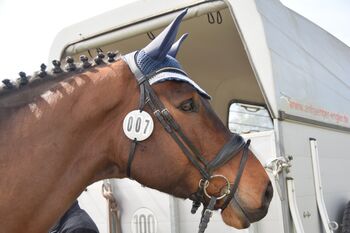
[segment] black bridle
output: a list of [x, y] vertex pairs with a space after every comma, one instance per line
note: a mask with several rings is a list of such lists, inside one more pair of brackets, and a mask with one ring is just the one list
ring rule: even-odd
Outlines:
[[[217, 201], [223, 199], [224, 201], [220, 208], [223, 211], [234, 197], [237, 189], [246, 163], [248, 158], [248, 148], [250, 143], [250, 139], [245, 143], [244, 139], [237, 134], [233, 134], [227, 143], [221, 149], [213, 160], [208, 161], [202, 156], [197, 148], [183, 132], [181, 128], [160, 100], [148, 81], [156, 75], [162, 72], [173, 72], [185, 74], [187, 76], [183, 71], [172, 67], [167, 67], [137, 79], [138, 84], [140, 88], [140, 93], [139, 110], [142, 111], [147, 103], [155, 116], [164, 128], [171, 136], [181, 149], [185, 155], [199, 171], [203, 178], [199, 182], [198, 190], [189, 197], [193, 200], [193, 205], [191, 211], [194, 214], [202, 203], [204, 205], [199, 231], [201, 233], [205, 231], [215, 205]], [[238, 171], [235, 180], [232, 185], [228, 179], [222, 175], [212, 175], [215, 169], [224, 165], [234, 157], [243, 150]], [[225, 188], [220, 196], [212, 196], [207, 193], [207, 189], [211, 180], [219, 178], [225, 180], [226, 184]], [[132, 141], [127, 166], [127, 176], [131, 179], [131, 167], [135, 154], [137, 142], [136, 139]], [[206, 197], [210, 200], [208, 204], [206, 201]]]

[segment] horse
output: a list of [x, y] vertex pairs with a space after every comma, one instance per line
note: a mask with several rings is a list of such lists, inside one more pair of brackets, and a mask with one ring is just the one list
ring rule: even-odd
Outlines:
[[41, 65], [41, 70], [30, 76], [21, 71], [19, 81], [3, 80], [0, 95], [0, 233], [39, 233], [47, 231], [86, 187], [96, 181], [109, 178], [131, 178], [144, 185], [181, 198], [188, 198], [194, 201], [192, 212], [196, 211], [202, 203], [204, 207], [201, 226], [203, 232], [213, 210], [220, 210], [224, 223], [239, 229], [246, 228], [252, 223], [266, 216], [273, 192], [270, 180], [261, 164], [249, 148], [249, 141], [245, 142], [241, 136], [231, 133], [220, 120], [210, 106], [210, 96], [194, 82], [188, 76], [176, 59], [176, 55], [187, 34], [175, 42], [177, 31], [181, 21], [185, 14], [186, 9], [146, 47], [138, 51], [123, 56], [110, 51], [107, 58], [100, 52], [92, 63], [85, 55], [80, 57], [81, 62], [77, 65], [71, 57], [67, 57], [65, 67], [60, 61], [54, 60], [52, 69], [47, 72], [45, 64]]

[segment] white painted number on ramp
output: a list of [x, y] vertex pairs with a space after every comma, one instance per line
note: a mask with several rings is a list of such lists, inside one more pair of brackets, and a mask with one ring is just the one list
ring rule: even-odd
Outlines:
[[132, 233], [156, 233], [157, 231], [157, 221], [156, 217], [153, 213], [152, 211], [147, 208], [140, 208], [133, 214], [131, 227], [132, 231]]

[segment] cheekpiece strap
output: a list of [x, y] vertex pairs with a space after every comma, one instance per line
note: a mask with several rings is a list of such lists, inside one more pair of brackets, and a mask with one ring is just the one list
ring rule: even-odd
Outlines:
[[243, 151], [243, 153], [240, 162], [239, 168], [237, 174], [236, 172], [236, 177], [233, 185], [232, 186], [230, 190], [230, 194], [225, 200], [222, 206], [221, 207], [221, 211], [223, 211], [228, 205], [233, 198], [238, 188], [239, 183], [243, 173], [246, 163], [248, 159], [248, 149], [250, 145], [251, 140], [249, 139], [244, 146]]

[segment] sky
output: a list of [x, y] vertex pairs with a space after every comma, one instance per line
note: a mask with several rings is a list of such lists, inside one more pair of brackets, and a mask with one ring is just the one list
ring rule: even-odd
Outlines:
[[[47, 61], [50, 47], [57, 33], [65, 27], [70, 25], [120, 6], [135, 1], [133, 0], [99, 0], [97, 5], [96, 1], [88, 0], [62, 0], [58, 1], [46, 0], [0, 0], [0, 80], [7, 78], [12, 79], [17, 79], [19, 71], [23, 71], [29, 74], [39, 69], [40, 64]], [[281, 0], [284, 4], [319, 25], [345, 43], [350, 46], [350, 0]]]
[[120, 6], [136, 0], [101, 0], [97, 1], [87, 0], [61, 0], [57, 1], [49, 0], [0, 0], [0, 80], [7, 78], [10, 79], [16, 79], [20, 70], [30, 74], [39, 69], [42, 63], [47, 63], [48, 56], [52, 42], [59, 31], [66, 27]]
[[350, 46], [350, 29], [349, 25], [350, 21], [350, 0], [281, 0], [282, 3], [293, 10], [307, 18], [335, 36], [349, 46]]

